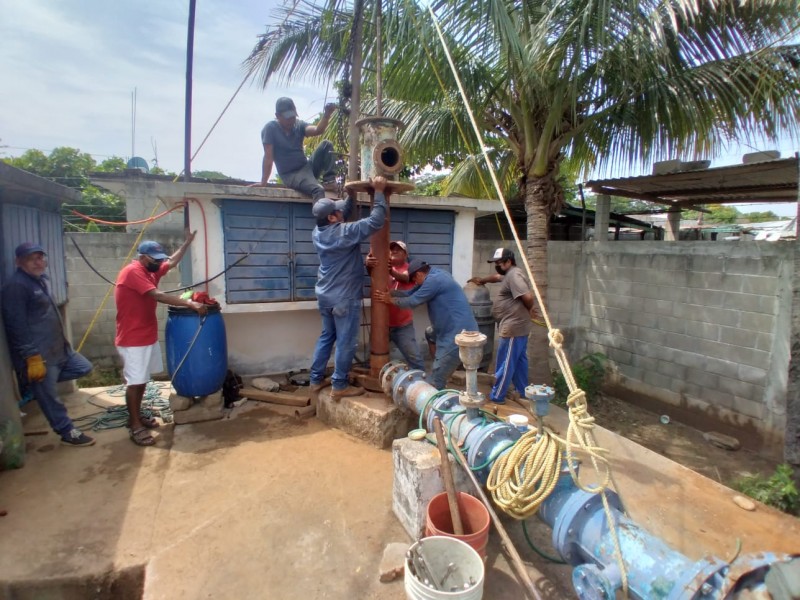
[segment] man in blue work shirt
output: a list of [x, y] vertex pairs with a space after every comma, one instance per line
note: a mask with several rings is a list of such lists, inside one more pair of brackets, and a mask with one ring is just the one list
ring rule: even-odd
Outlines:
[[331, 380], [331, 398], [337, 402], [343, 397], [363, 394], [365, 389], [348, 385], [348, 375], [356, 350], [363, 294], [364, 264], [361, 255], [360, 244], [383, 227], [387, 212], [384, 192], [386, 181], [382, 176], [371, 181], [374, 189], [374, 204], [369, 216], [354, 222], [345, 222], [353, 208], [354, 200], [352, 196], [345, 200], [320, 199], [313, 205], [312, 212], [318, 223], [312, 232], [312, 240], [319, 256], [320, 264], [315, 291], [322, 320], [322, 331], [315, 348], [310, 375], [311, 393], [319, 390], [323, 384], [327, 364], [335, 344], [334, 370]]
[[320, 143], [309, 161], [305, 155], [303, 147], [304, 138], [322, 135], [326, 131], [331, 115], [336, 108], [336, 104], [326, 104], [322, 118], [316, 125], [311, 125], [301, 120], [297, 120], [297, 112], [292, 99], [284, 97], [277, 100], [275, 119], [264, 126], [261, 133], [264, 155], [262, 163], [262, 180], [254, 187], [263, 187], [267, 185], [274, 164], [283, 183], [287, 187], [308, 195], [315, 201], [325, 197], [325, 190], [318, 180], [322, 174], [323, 182], [333, 181], [335, 177], [332, 142], [326, 140]]
[[77, 379], [90, 373], [93, 367], [86, 358], [72, 349], [66, 338], [61, 315], [48, 289], [47, 256], [42, 246], [37, 243], [26, 242], [19, 245], [15, 250], [17, 269], [4, 286], [2, 292], [2, 314], [13, 364], [22, 388], [26, 388], [33, 394], [52, 429], [60, 436], [62, 444], [75, 447], [93, 445], [96, 441], [75, 427], [57, 393], [57, 383]]
[[427, 302], [429, 319], [435, 332], [436, 351], [431, 372], [425, 379], [437, 389], [443, 389], [452, 374], [460, 364], [458, 348], [455, 342], [455, 336], [463, 331], [478, 331], [478, 326], [464, 292], [448, 272], [431, 266], [419, 259], [413, 259], [409, 265], [407, 274], [417, 286], [404, 297], [404, 292], [397, 291], [392, 293], [385, 290], [374, 290], [373, 295], [374, 300], [405, 308], [412, 308]]

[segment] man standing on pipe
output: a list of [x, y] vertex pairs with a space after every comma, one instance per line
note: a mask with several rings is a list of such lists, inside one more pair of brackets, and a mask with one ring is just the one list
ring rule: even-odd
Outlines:
[[163, 364], [158, 340], [157, 303], [189, 308], [201, 315], [208, 313], [206, 305], [191, 300], [169, 295], [157, 289], [159, 281], [168, 271], [177, 266], [197, 233], [186, 229], [184, 242], [176, 252], [169, 256], [164, 251], [161, 245], [154, 241], [143, 241], [138, 248], [138, 257], [121, 270], [116, 282], [115, 299], [117, 308], [115, 345], [123, 361], [123, 375], [126, 382], [126, 404], [129, 414], [128, 426], [131, 439], [136, 445], [151, 446], [156, 443], [149, 430], [160, 426], [155, 419], [141, 415], [141, 406], [147, 384], [152, 373], [163, 371]]
[[343, 397], [364, 394], [364, 388], [349, 385], [348, 375], [356, 350], [360, 321], [364, 271], [360, 245], [383, 227], [387, 212], [384, 190], [386, 185], [386, 178], [378, 176], [371, 181], [374, 191], [374, 204], [369, 216], [354, 222], [345, 222], [355, 206], [352, 195], [345, 200], [320, 199], [313, 205], [312, 212], [318, 223], [312, 232], [312, 240], [318, 254], [320, 263], [315, 291], [322, 320], [322, 331], [315, 348], [310, 374], [311, 391], [316, 393], [324, 384], [325, 370], [335, 343], [334, 372], [331, 378], [331, 398], [337, 402]]
[[468, 281], [481, 285], [488, 283], [502, 283], [493, 307], [493, 315], [498, 324], [499, 340], [495, 372], [495, 381], [489, 399], [496, 404], [504, 404], [509, 385], [513, 382], [518, 394], [523, 395], [528, 382], [527, 341], [532, 328], [532, 320], [535, 299], [524, 273], [516, 264], [514, 252], [506, 248], [497, 248], [492, 258], [486, 262], [495, 264], [496, 273], [483, 278], [475, 277]]
[[462, 289], [455, 281], [450, 273], [429, 265], [420, 259], [414, 259], [409, 263], [408, 274], [416, 286], [409, 292], [378, 290], [373, 291], [373, 299], [403, 308], [413, 308], [427, 302], [429, 318], [435, 332], [436, 351], [431, 371], [426, 377], [426, 381], [438, 389], [443, 389], [452, 374], [460, 364], [459, 349], [455, 342], [455, 336], [463, 331], [478, 331], [479, 329], [468, 301]]
[[[397, 346], [410, 368], [424, 371], [425, 367], [419, 347], [416, 340], [412, 309], [398, 307], [390, 304], [389, 309], [389, 339]], [[399, 290], [403, 291], [413, 289], [415, 286], [408, 274], [408, 260], [407, 245], [402, 241], [396, 240], [389, 243], [389, 254], [390, 290]], [[369, 273], [377, 264], [377, 258], [371, 253], [367, 255], [366, 264]]]
[[287, 187], [308, 195], [315, 201], [325, 197], [325, 191], [318, 178], [323, 176], [323, 183], [333, 182], [335, 178], [333, 150], [332, 142], [326, 140], [320, 143], [312, 155], [310, 161], [306, 158], [303, 148], [304, 138], [322, 135], [326, 131], [330, 117], [336, 108], [336, 104], [327, 104], [324, 109], [323, 116], [315, 126], [297, 119], [297, 112], [292, 98], [282, 97], [277, 100], [275, 118], [264, 126], [261, 133], [264, 155], [262, 163], [262, 180], [253, 187], [266, 187], [274, 164], [283, 183]]
[[2, 312], [10, 354], [21, 388], [31, 393], [38, 403], [51, 428], [60, 436], [62, 444], [75, 447], [93, 445], [96, 441], [75, 427], [57, 391], [57, 382], [76, 380], [92, 371], [93, 365], [81, 354], [73, 350], [66, 338], [61, 315], [49, 290], [47, 274], [48, 260], [44, 249], [39, 243], [25, 242], [16, 247], [15, 252], [17, 269], [2, 288]]

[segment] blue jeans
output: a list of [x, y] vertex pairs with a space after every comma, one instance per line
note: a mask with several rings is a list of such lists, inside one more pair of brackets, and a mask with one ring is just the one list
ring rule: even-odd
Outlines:
[[406, 325], [398, 327], [390, 327], [389, 332], [389, 340], [394, 343], [401, 352], [409, 366], [413, 369], [424, 370], [424, 362], [418, 345], [415, 336], [415, 331], [413, 322]]
[[503, 402], [509, 386], [513, 382], [517, 392], [523, 397], [525, 388], [528, 384], [528, 364], [527, 349], [528, 335], [509, 338], [500, 337], [498, 345], [495, 373], [496, 380], [491, 392], [491, 400]]
[[319, 183], [319, 178], [322, 174], [324, 180], [333, 179], [335, 175], [334, 169], [333, 144], [328, 140], [323, 140], [312, 154], [310, 161], [303, 167], [295, 171], [280, 175], [282, 181], [285, 186], [311, 196], [314, 201], [324, 197], [325, 193], [323, 186]]
[[332, 307], [319, 307], [322, 320], [322, 331], [315, 348], [310, 373], [310, 385], [316, 385], [323, 381], [327, 364], [335, 343], [336, 347], [334, 361], [334, 372], [331, 379], [333, 390], [342, 390], [348, 386], [348, 375], [357, 347], [357, 338], [360, 325], [361, 305], [361, 300], [346, 300]]
[[457, 346], [450, 347], [438, 345], [432, 367], [431, 373], [425, 378], [428, 383], [440, 390], [445, 388], [448, 379], [461, 363]]
[[[92, 363], [78, 352], [72, 352], [60, 362], [56, 364], [47, 363], [45, 379], [38, 382], [27, 382], [28, 388], [37, 400], [42, 412], [53, 430], [61, 436], [70, 432], [74, 427], [65, 406], [57, 393], [56, 386], [58, 382], [74, 380], [91, 372], [93, 368]], [[27, 381], [27, 374], [19, 381]]]

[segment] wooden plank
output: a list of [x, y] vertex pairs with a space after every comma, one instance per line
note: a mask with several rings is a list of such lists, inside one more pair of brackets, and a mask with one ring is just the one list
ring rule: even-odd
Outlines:
[[310, 406], [310, 397], [282, 392], [268, 392], [252, 387], [243, 387], [240, 391], [240, 395], [251, 400], [261, 401], [276, 404], [300, 407]]

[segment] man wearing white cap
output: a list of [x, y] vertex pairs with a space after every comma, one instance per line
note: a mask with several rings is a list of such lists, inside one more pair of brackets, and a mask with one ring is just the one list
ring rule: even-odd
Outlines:
[[516, 264], [514, 253], [508, 248], [497, 248], [493, 256], [487, 262], [495, 264], [496, 273], [483, 278], [475, 277], [468, 281], [482, 285], [488, 283], [502, 283], [493, 305], [493, 315], [498, 324], [499, 341], [498, 345], [495, 372], [495, 380], [489, 400], [498, 404], [503, 404], [509, 387], [512, 381], [518, 394], [522, 395], [528, 383], [527, 341], [532, 328], [532, 313], [535, 299], [524, 273]]
[[75, 427], [57, 393], [57, 383], [77, 379], [90, 373], [93, 367], [85, 357], [74, 351], [66, 338], [61, 315], [54, 299], [50, 294], [46, 272], [48, 265], [46, 252], [40, 244], [26, 241], [15, 248], [17, 269], [4, 286], [2, 292], [2, 311], [11, 358], [21, 387], [33, 394], [52, 429], [60, 436], [62, 444], [75, 447], [93, 445], [96, 441]]
[[158, 427], [158, 421], [141, 415], [141, 406], [147, 384], [152, 374], [164, 370], [158, 338], [157, 303], [189, 308], [202, 315], [207, 313], [207, 306], [192, 300], [166, 294], [157, 288], [160, 279], [170, 270], [178, 265], [196, 234], [186, 229], [184, 242], [176, 252], [168, 256], [161, 245], [154, 241], [143, 241], [138, 248], [138, 257], [122, 269], [117, 279], [115, 290], [115, 299], [117, 308], [115, 345], [123, 361], [123, 376], [126, 382], [126, 403], [129, 414], [128, 426], [131, 439], [136, 445], [151, 446], [156, 442], [149, 430]]
[[324, 109], [323, 116], [315, 126], [297, 119], [297, 112], [292, 98], [282, 97], [277, 100], [275, 118], [264, 126], [261, 133], [264, 155], [262, 163], [262, 178], [260, 183], [254, 184], [255, 188], [267, 185], [274, 164], [283, 183], [287, 187], [308, 195], [315, 201], [326, 196], [318, 177], [323, 176], [323, 182], [333, 181], [335, 177], [332, 142], [326, 140], [320, 143], [309, 161], [304, 152], [303, 146], [304, 138], [322, 135], [326, 131], [330, 117], [336, 108], [336, 104], [327, 104]]

